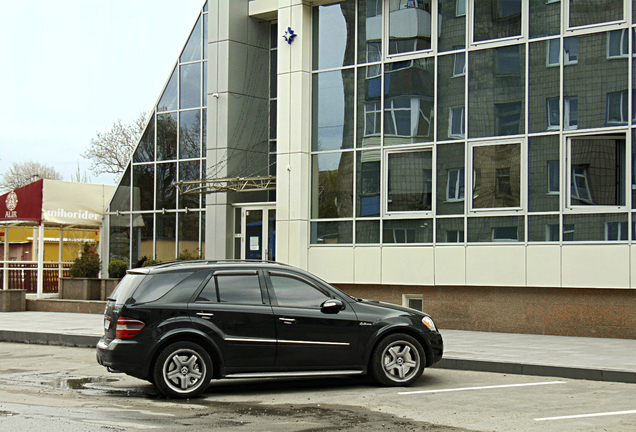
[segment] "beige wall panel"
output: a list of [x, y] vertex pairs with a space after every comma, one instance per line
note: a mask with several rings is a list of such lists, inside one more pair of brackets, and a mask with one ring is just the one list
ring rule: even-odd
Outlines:
[[379, 284], [381, 281], [381, 268], [382, 256], [381, 249], [377, 247], [357, 247], [354, 249], [355, 267], [354, 281], [358, 284]]
[[608, 288], [629, 288], [630, 279], [629, 274], [630, 264], [629, 245], [564, 245], [562, 249], [562, 260], [563, 272], [562, 283], [563, 287]]
[[[286, 29], [291, 26], [292, 14], [291, 8], [287, 7], [278, 10], [278, 31], [279, 35], [278, 44], [278, 75], [291, 72], [292, 51], [291, 47], [294, 44], [289, 45], [282, 37]], [[294, 55], [298, 55], [295, 52]]]
[[438, 246], [435, 250], [435, 285], [466, 285], [466, 270], [465, 266], [466, 262], [465, 251], [465, 246]]
[[308, 244], [309, 222], [305, 221], [289, 221], [289, 236], [288, 241], [289, 255], [288, 262], [289, 264], [303, 269], [307, 269], [308, 261], [308, 251], [309, 249]]
[[472, 245], [467, 247], [466, 252], [466, 285], [513, 286], [525, 286], [526, 282], [526, 255], [525, 246], [513, 245], [489, 245], [485, 246], [477, 245]]
[[277, 220], [290, 220], [290, 194], [293, 190], [290, 186], [290, 172], [286, 168], [290, 163], [290, 154], [278, 154], [277, 159], [276, 188], [276, 200]]
[[285, 220], [278, 219], [278, 208], [277, 210], [276, 233], [276, 261], [283, 263], [289, 264], [289, 221]]
[[[290, 78], [290, 86], [288, 96], [287, 110], [290, 120], [290, 152], [311, 152], [311, 83], [312, 75], [308, 72], [295, 72], [288, 75]], [[279, 104], [281, 103], [279, 97]]]
[[[294, 153], [290, 155], [290, 162], [282, 167], [282, 175], [288, 175], [290, 185], [289, 200], [289, 218], [292, 220], [309, 220], [310, 178], [309, 155], [300, 153]], [[287, 168], [289, 165], [289, 171]]]
[[277, 152], [278, 154], [290, 152], [291, 144], [291, 116], [290, 107], [292, 103], [291, 96], [291, 74], [278, 74], [277, 105]]
[[552, 288], [561, 286], [561, 247], [558, 245], [529, 245], [527, 248], [527, 285], [530, 287], [550, 287]]
[[354, 275], [354, 251], [353, 247], [313, 247], [309, 249], [309, 260], [310, 266], [308, 270], [326, 281], [330, 283], [353, 283]]
[[382, 247], [382, 284], [427, 285], [434, 285], [434, 253], [432, 247]]

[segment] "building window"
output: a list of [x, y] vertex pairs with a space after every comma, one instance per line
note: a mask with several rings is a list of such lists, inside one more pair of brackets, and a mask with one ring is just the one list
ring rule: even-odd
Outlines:
[[628, 222], [606, 222], [605, 227], [605, 239], [609, 241], [628, 240]]
[[[625, 58], [629, 56], [628, 36], [630, 32], [630, 29], [623, 29], [611, 31], [607, 33], [607, 58]], [[632, 39], [634, 33], [632, 31]]]
[[[367, 42], [367, 63], [373, 63], [381, 61], [381, 42]], [[381, 75], [381, 65], [379, 64], [368, 66], [366, 72], [366, 77], [371, 78], [376, 77]]]
[[446, 230], [446, 242], [453, 243], [459, 243], [464, 242], [464, 231], [462, 230]]
[[[546, 227], [546, 241], [555, 242], [559, 241], [559, 224], [548, 224]], [[574, 241], [574, 224], [564, 224], [563, 226], [564, 230], [563, 235], [563, 241]]]
[[386, 101], [385, 110], [385, 117], [384, 132], [386, 136], [413, 137], [429, 137], [431, 130], [431, 121], [433, 117], [433, 111], [432, 102], [415, 97], [408, 98], [400, 97]]
[[493, 12], [496, 19], [506, 19], [522, 15], [521, 14], [521, 10], [522, 0], [493, 0]]
[[584, 165], [579, 165], [577, 166], [572, 166], [572, 172], [571, 195], [573, 204], [579, 203], [584, 204], [593, 204], [588, 181], [588, 168]]
[[499, 241], [518, 241], [518, 230], [516, 226], [512, 226], [508, 227], [492, 227], [492, 241], [496, 242]]
[[496, 54], [496, 76], [519, 76], [521, 73], [521, 67], [519, 46], [515, 44], [515, 46], [499, 48], [495, 50]]
[[[575, 95], [574, 97], [566, 97], [564, 100], [563, 114], [564, 124], [564, 130], [570, 130], [577, 129], [578, 125], [578, 99]], [[547, 130], [558, 130], [560, 126], [559, 107], [559, 97], [546, 99], [547, 115]]]
[[[606, 124], [611, 125], [623, 125], [628, 124], [628, 94], [627, 90], [607, 93], [607, 101]], [[632, 121], [634, 122], [636, 111], [632, 108]], [[632, 107], [634, 109], [634, 101], [632, 101]]]
[[399, 212], [430, 211], [432, 207], [432, 151], [427, 150], [423, 151], [403, 152], [388, 153], [387, 207], [387, 212]]
[[[564, 65], [578, 64], [578, 37], [574, 36], [563, 39], [563, 47]], [[560, 39], [547, 40], [547, 66], [558, 66], [560, 59]]]
[[423, 296], [415, 294], [403, 294], [402, 298], [403, 302], [403, 306], [419, 311], [423, 311]]
[[473, 147], [472, 159], [473, 171], [472, 209], [487, 209], [521, 207], [521, 179], [520, 172], [521, 144], [515, 144], [485, 145]]
[[365, 132], [364, 136], [380, 135], [380, 127], [381, 105], [379, 101], [365, 103]]
[[548, 194], [560, 194], [560, 169], [558, 160], [547, 160], [548, 182]]
[[366, 16], [368, 17], [372, 17], [380, 15], [382, 15], [383, 1], [384, 0], [367, 0], [366, 4], [367, 6]]
[[[392, 234], [392, 241], [387, 241], [393, 243], [415, 243], [415, 229], [395, 228], [391, 230]], [[386, 229], [385, 232], [385, 241], [387, 243], [386, 235]]]
[[464, 168], [457, 168], [448, 170], [448, 175], [446, 193], [446, 201], [460, 201], [464, 200]]
[[464, 120], [464, 107], [463, 106], [459, 107], [451, 107], [449, 110], [449, 137], [462, 139], [465, 137]]
[[495, 135], [501, 136], [518, 134], [521, 118], [522, 102], [512, 102], [510, 103], [495, 104], [496, 119], [495, 124]]
[[[459, 53], [455, 53], [454, 58], [454, 65], [453, 76], [455, 77], [460, 76], [464, 76], [466, 72], [465, 52], [461, 52]], [[462, 49], [465, 47], [455, 47], [458, 49]]]
[[456, 4], [455, 15], [457, 17], [465, 16], [466, 14], [466, 0], [456, 0]]

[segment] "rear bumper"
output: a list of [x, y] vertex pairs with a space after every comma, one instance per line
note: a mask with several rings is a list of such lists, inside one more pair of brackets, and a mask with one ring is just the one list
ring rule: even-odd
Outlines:
[[108, 340], [102, 336], [96, 347], [96, 359], [99, 364], [109, 369], [124, 373], [142, 379], [148, 379], [150, 372], [150, 360], [147, 356], [150, 351], [149, 347], [134, 341], [126, 341], [119, 339]]

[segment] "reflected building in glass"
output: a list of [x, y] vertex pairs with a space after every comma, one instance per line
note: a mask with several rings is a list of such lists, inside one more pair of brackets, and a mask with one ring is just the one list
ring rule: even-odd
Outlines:
[[[192, 256], [214, 259], [272, 259], [305, 268], [361, 297], [373, 294], [397, 303], [396, 292], [404, 293], [404, 304], [421, 294], [436, 302], [443, 288], [500, 289], [493, 305], [522, 298], [515, 289], [551, 289], [557, 298], [567, 288], [622, 290], [636, 288], [631, 250], [636, 236], [633, 211], [636, 207], [634, 79], [636, 7], [628, 0], [304, 0], [282, 5], [266, 0], [219, 0], [210, 11], [206, 2], [160, 96], [111, 204], [107, 219], [109, 260], [120, 258], [134, 264], [144, 257], [163, 261]], [[558, 333], [544, 309], [530, 331]], [[173, 184], [182, 181], [200, 181], [205, 193], [182, 193]], [[500, 331], [519, 331], [512, 323]], [[449, 326], [463, 326], [447, 317]], [[257, 178], [258, 188], [247, 180]]]

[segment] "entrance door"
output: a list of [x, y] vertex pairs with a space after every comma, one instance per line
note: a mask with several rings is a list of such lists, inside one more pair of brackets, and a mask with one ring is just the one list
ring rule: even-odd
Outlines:
[[275, 206], [271, 205], [248, 205], [237, 208], [235, 226], [235, 248], [240, 250], [235, 250], [235, 258], [253, 260], [265, 260], [276, 261], [275, 246], [276, 214]]

